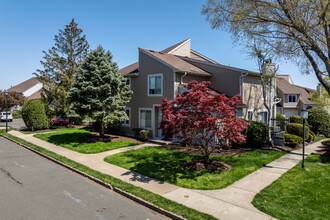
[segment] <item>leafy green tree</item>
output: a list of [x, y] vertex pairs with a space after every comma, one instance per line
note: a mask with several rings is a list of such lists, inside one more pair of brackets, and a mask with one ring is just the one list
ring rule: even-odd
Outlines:
[[329, 0], [229, 0], [208, 0], [204, 6], [202, 12], [210, 23], [213, 29], [222, 29], [231, 33], [236, 41], [248, 45], [252, 42], [255, 42], [263, 47], [271, 50], [275, 55], [295, 61], [308, 73], [313, 70], [317, 78], [326, 91], [330, 94], [330, 85], [325, 79], [326, 76], [330, 76], [330, 5]]
[[319, 106], [313, 108], [308, 111], [308, 123], [311, 127], [311, 129], [315, 134], [319, 134], [320, 133], [326, 136], [328, 136], [330, 132], [330, 115], [323, 107]]
[[40, 99], [33, 99], [25, 102], [22, 108], [22, 117], [27, 127], [31, 130], [40, 130], [49, 128], [50, 120], [46, 115], [45, 106], [44, 102]]
[[69, 93], [69, 100], [72, 104], [70, 107], [70, 115], [78, 115], [83, 118], [87, 116], [96, 122], [100, 124], [100, 136], [104, 136], [104, 125], [108, 123], [114, 123], [121, 121], [128, 120], [128, 117], [125, 112], [125, 105], [130, 100], [132, 92], [126, 83], [126, 79], [124, 77], [117, 73], [118, 67], [116, 63], [112, 61], [112, 55], [109, 50], [106, 52], [100, 45], [96, 50], [92, 50], [83, 61], [79, 70], [75, 76], [75, 83]]
[[[324, 88], [323, 86], [319, 86], [319, 91], [316, 93], [312, 92], [310, 95], [311, 100], [317, 103], [323, 107], [327, 109], [330, 109], [330, 96]], [[325, 80], [326, 80], [329, 85], [330, 83], [330, 78], [328, 77], [326, 77]]]
[[69, 25], [65, 26], [64, 30], [59, 30], [59, 34], [54, 36], [55, 45], [47, 51], [43, 51], [44, 55], [43, 60], [41, 62], [43, 69], [37, 69], [35, 74], [44, 85], [43, 91], [44, 91], [48, 99], [49, 104], [53, 107], [58, 115], [65, 116], [69, 108], [69, 104], [67, 99], [67, 95], [74, 82], [74, 78], [73, 76], [77, 71], [81, 62], [85, 57], [90, 46], [86, 40], [86, 36], [82, 34], [83, 30], [79, 28], [77, 22], [76, 24], [73, 18]]

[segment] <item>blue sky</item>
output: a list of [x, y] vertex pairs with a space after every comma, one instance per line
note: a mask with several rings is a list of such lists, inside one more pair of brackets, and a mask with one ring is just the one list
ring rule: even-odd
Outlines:
[[[53, 46], [54, 35], [74, 18], [78, 25], [83, 29], [92, 50], [101, 45], [113, 53], [114, 57], [120, 68], [137, 61], [139, 47], [155, 50], [161, 50], [188, 38], [191, 38], [191, 48], [222, 64], [257, 71], [257, 66], [254, 60], [249, 59], [241, 47], [233, 45], [229, 34], [218, 30], [212, 30], [200, 12], [204, 1], [196, 0], [170, 0], [166, 1], [144, 0], [123, 0], [117, 1], [85, 0], [73, 1], [75, 0], [37, 1], [0, 0], [1, 5], [0, 10], [0, 89], [6, 89], [32, 77], [35, 70], [42, 67], [40, 61], [43, 55], [42, 50], [47, 50]], [[318, 82], [315, 75], [302, 75], [295, 64], [283, 62], [277, 62], [280, 72], [290, 74], [295, 84], [315, 89]]]

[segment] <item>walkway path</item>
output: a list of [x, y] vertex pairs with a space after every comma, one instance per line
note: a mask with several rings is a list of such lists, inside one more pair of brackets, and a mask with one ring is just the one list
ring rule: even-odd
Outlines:
[[[103, 159], [107, 156], [126, 151], [140, 148], [148, 146], [154, 147], [159, 145], [153, 144], [144, 144], [96, 154], [82, 154], [44, 141], [34, 137], [33, 134], [23, 134], [17, 131], [10, 131], [9, 133], [27, 141], [87, 166], [93, 169], [112, 176], [142, 188], [186, 206], [211, 215], [220, 219], [275, 219], [270, 216], [257, 210], [251, 203], [255, 195], [278, 178], [284, 173], [300, 162], [302, 158], [301, 153], [301, 149], [293, 151], [272, 162], [266, 166], [245, 177], [224, 189], [216, 190], [195, 190], [183, 188], [154, 179], [126, 169], [104, 162]], [[320, 147], [320, 141], [309, 145], [306, 149], [306, 155], [314, 152]]]

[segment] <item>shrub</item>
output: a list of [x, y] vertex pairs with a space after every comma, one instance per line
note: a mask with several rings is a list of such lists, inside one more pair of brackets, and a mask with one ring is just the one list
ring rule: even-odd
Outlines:
[[266, 123], [253, 121], [248, 121], [250, 124], [247, 129], [243, 132], [246, 136], [246, 140], [245, 144], [247, 147], [256, 148], [264, 147], [266, 144], [268, 140], [268, 126]]
[[[303, 126], [302, 124], [294, 123], [288, 123], [287, 126], [287, 133], [296, 135], [300, 137], [303, 137]], [[305, 137], [307, 141], [308, 137], [310, 129], [305, 125]]]
[[[280, 127], [282, 131], [283, 129], [284, 131], [285, 124], [284, 120], [277, 120], [276, 122], [276, 126]], [[285, 116], [279, 113], [276, 113], [276, 119], [285, 119]]]
[[330, 114], [323, 108], [318, 106], [313, 108], [308, 111], [308, 122], [310, 126], [312, 131], [317, 134], [318, 133], [324, 134], [325, 136], [329, 135], [330, 131], [329, 132], [330, 122]]
[[303, 139], [303, 138], [300, 137], [292, 134], [285, 133], [284, 135], [285, 141], [288, 145], [293, 147], [297, 147], [302, 143]]
[[14, 110], [12, 114], [13, 118], [17, 119], [18, 118], [22, 118], [22, 111], [20, 110], [15, 110], [15, 112]]
[[313, 133], [315, 132], [309, 131], [309, 135], [306, 141], [308, 142], [315, 141], [316, 135]]
[[[303, 124], [303, 118], [302, 120], [301, 116], [295, 115], [293, 115], [289, 117], [289, 122], [292, 123], [296, 123]], [[307, 124], [307, 121], [306, 122]]]
[[45, 106], [44, 104], [41, 100], [37, 99], [32, 99], [34, 100], [29, 100], [25, 102], [22, 108], [22, 117], [27, 127], [31, 130], [39, 130], [49, 128], [50, 121], [47, 116], [45, 110]]
[[330, 148], [330, 139], [326, 140], [324, 140], [320, 143], [323, 145], [328, 148]]
[[141, 130], [139, 133], [140, 138], [144, 140], [147, 140], [151, 135], [151, 131], [149, 130]]

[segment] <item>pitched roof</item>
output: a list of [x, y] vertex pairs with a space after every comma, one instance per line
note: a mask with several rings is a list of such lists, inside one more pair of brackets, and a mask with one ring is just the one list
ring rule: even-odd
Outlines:
[[159, 52], [154, 51], [145, 49], [139, 48], [140, 50], [163, 62], [174, 68], [176, 71], [177, 72], [187, 72], [191, 74], [193, 74], [205, 76], [211, 76], [211, 74], [201, 69], [196, 66], [189, 63], [175, 55]]
[[191, 38], [189, 38], [176, 44], [161, 51], [161, 52], [166, 53], [172, 52], [171, 51], [185, 42]]
[[9, 90], [8, 88], [8, 92], [13, 92], [22, 93], [35, 85], [39, 83], [40, 83], [38, 79], [35, 77], [33, 77], [15, 86], [10, 88]]
[[43, 97], [44, 97], [43, 93], [39, 90], [37, 91], [31, 95], [27, 97], [27, 100], [36, 99]]
[[277, 78], [276, 80], [277, 88], [279, 88], [283, 93], [288, 94], [299, 94], [301, 95], [300, 100], [305, 104], [317, 104], [309, 99], [309, 91], [312, 91], [312, 89], [310, 89], [298, 86], [291, 84], [286, 80], [282, 78]]

